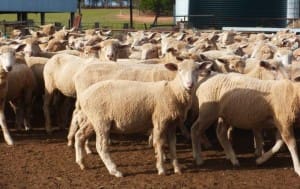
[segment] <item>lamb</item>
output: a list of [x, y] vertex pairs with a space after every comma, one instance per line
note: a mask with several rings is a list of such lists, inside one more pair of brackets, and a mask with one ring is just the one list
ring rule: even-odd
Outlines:
[[[175, 174], [181, 172], [176, 156], [176, 139], [175, 130], [176, 126], [183, 124], [188, 110], [191, 105], [195, 87], [199, 72], [206, 67], [206, 63], [199, 64], [191, 60], [186, 60], [181, 64], [173, 64], [171, 63], [164, 65], [169, 69], [177, 72], [175, 79], [171, 81], [149, 82], [145, 82], [121, 80], [110, 80], [97, 83], [91, 86], [82, 93], [78, 98], [79, 107], [82, 112], [92, 124], [96, 134], [96, 145], [97, 151], [104, 163], [110, 174], [118, 177], [122, 177], [122, 173], [117, 168], [114, 162], [111, 160], [108, 149], [108, 138], [110, 132], [120, 132], [124, 134], [142, 132], [146, 132], [153, 127], [154, 139], [154, 144], [157, 160], [156, 166], [159, 175], [165, 174], [165, 170], [163, 166], [162, 149], [166, 139], [168, 140], [171, 156], [171, 161], [173, 165]], [[85, 167], [82, 160], [82, 143], [85, 139], [83, 127], [76, 134], [75, 139], [76, 161], [83, 170]], [[128, 108], [121, 113], [120, 106]]]
[[116, 61], [118, 57], [118, 52], [119, 54], [120, 49], [125, 48], [129, 47], [128, 46], [127, 44], [121, 44], [119, 40], [113, 39], [110, 39], [103, 41], [93, 47], [96, 48], [100, 50], [99, 59], [103, 61]]
[[[172, 80], [175, 76], [174, 72], [166, 70], [163, 65], [150, 65], [127, 63], [105, 63], [107, 64], [101, 63], [103, 64], [89, 64], [84, 66], [79, 70], [77, 72], [73, 77], [74, 82], [77, 96], [80, 96], [82, 92], [90, 86], [98, 82], [111, 79], [122, 79], [140, 81], [146, 81], [150, 82], [151, 81]], [[68, 146], [72, 146], [73, 142], [72, 142], [76, 132], [79, 125], [76, 114], [77, 114], [77, 109], [75, 108], [72, 119], [71, 124], [69, 131], [68, 138]]]
[[146, 60], [146, 59], [159, 58], [159, 47], [156, 45], [150, 43], [146, 43], [141, 46], [132, 47], [133, 52], [132, 53], [129, 57], [130, 58], [137, 59]]
[[52, 133], [51, 125], [51, 121], [50, 117], [49, 106], [52, 102], [54, 95], [54, 91], [59, 91], [65, 96], [74, 98], [76, 97], [76, 93], [74, 84], [72, 80], [73, 76], [77, 71], [84, 63], [93, 60], [91, 59], [84, 59], [73, 55], [63, 54], [58, 54], [49, 59], [44, 68], [43, 73], [45, 87], [44, 102], [43, 108], [45, 117], [46, 130], [48, 133]]
[[16, 116], [16, 128], [21, 129], [22, 123], [24, 123], [25, 129], [28, 130], [31, 128], [30, 122], [32, 105], [33, 95], [34, 92], [36, 88], [36, 82], [33, 74], [31, 70], [27, 65], [23, 64], [14, 64], [13, 67], [12, 72], [11, 70], [8, 74], [8, 88], [6, 98], [7, 101], [9, 101], [15, 112]]
[[0, 85], [2, 89], [0, 95], [0, 123], [2, 130], [5, 142], [9, 145], [13, 145], [13, 141], [10, 135], [7, 127], [6, 120], [4, 112], [5, 104], [5, 100], [7, 95], [8, 89], [8, 72], [12, 70], [12, 67], [15, 63], [15, 50], [12, 48], [8, 46], [3, 46], [1, 47], [0, 48], [0, 61], [1, 65], [0, 70]]
[[55, 55], [57, 54], [61, 54], [65, 53], [69, 54], [78, 55], [79, 57], [80, 53], [81, 52], [74, 50], [65, 50], [54, 52], [48, 52], [42, 51], [40, 47], [39, 46], [39, 42], [37, 38], [28, 38], [23, 42], [25, 42], [24, 46], [24, 52], [25, 56], [34, 56], [39, 57], [50, 58]]
[[[227, 129], [229, 125], [246, 129], [253, 129], [260, 130], [267, 127], [276, 127], [280, 133], [283, 140], [288, 147], [292, 157], [295, 172], [300, 176], [300, 168], [295, 138], [292, 125], [295, 121], [296, 117], [300, 112], [299, 105], [299, 97], [300, 87], [298, 83], [294, 83], [288, 80], [265, 81], [252, 78], [237, 74], [232, 73], [227, 75], [223, 74], [216, 75], [210, 78], [199, 86], [196, 92], [199, 102], [199, 114], [195, 123], [193, 124], [191, 133], [193, 149], [193, 155], [198, 165], [204, 163], [200, 156], [201, 148], [198, 144], [198, 136], [216, 120], [221, 117], [221, 125], [218, 129], [218, 138], [226, 154], [230, 159], [233, 165], [239, 165], [226, 134]], [[257, 159], [258, 164], [264, 161], [264, 154], [262, 159]], [[277, 144], [266, 154], [271, 154]]]

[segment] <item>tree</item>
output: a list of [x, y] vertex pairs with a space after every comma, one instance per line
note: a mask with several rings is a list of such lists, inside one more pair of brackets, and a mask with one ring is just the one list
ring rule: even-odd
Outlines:
[[155, 13], [155, 17], [153, 22], [152, 25], [156, 25], [157, 24], [157, 20], [160, 15], [165, 12], [171, 12], [172, 10], [173, 4], [173, 0], [140, 0], [140, 9], [144, 11], [147, 10], [149, 10]]

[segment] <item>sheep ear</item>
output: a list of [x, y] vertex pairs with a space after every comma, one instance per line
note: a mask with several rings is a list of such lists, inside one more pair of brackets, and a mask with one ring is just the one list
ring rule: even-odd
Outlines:
[[169, 63], [165, 64], [165, 66], [168, 70], [173, 71], [177, 71], [178, 70], [178, 66], [176, 64], [172, 63]]
[[181, 56], [176, 56], [176, 60], [181, 61], [183, 61], [185, 59]]
[[174, 48], [172, 47], [170, 48], [169, 49], [168, 47], [167, 52], [172, 52], [173, 55], [174, 53], [178, 51]]
[[27, 46], [24, 44], [19, 44], [15, 45], [10, 45], [11, 48], [12, 46], [13, 50], [14, 48], [16, 52], [20, 51], [24, 48], [23, 47]]
[[156, 35], [158, 33], [155, 32], [151, 33], [148, 37], [148, 39], [153, 39]]
[[262, 61], [264, 60], [260, 61], [260, 63], [259, 63], [261, 67], [266, 68], [264, 69], [269, 69], [270, 68], [270, 64], [266, 61]]
[[199, 58], [203, 61], [205, 61], [209, 59], [203, 54], [199, 54]]
[[126, 48], [131, 46], [128, 44], [119, 44], [119, 48], [121, 49]]
[[293, 81], [298, 82], [300, 81], [300, 76], [298, 76], [294, 78], [293, 77]]
[[204, 69], [210, 69], [212, 65], [212, 62], [210, 61], [205, 61], [198, 63], [199, 62], [195, 62], [198, 64], [198, 68], [196, 68], [200, 71]]
[[101, 46], [99, 45], [95, 45], [90, 48], [93, 50], [100, 50], [101, 48]]
[[229, 62], [226, 60], [221, 58], [217, 58], [219, 59], [216, 59], [216, 63], [219, 64], [227, 64]]

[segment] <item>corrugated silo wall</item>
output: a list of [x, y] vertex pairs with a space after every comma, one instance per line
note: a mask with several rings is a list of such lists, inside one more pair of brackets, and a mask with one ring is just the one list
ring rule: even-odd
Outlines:
[[[285, 27], [287, 21], [283, 19], [286, 18], [287, 10], [287, 0], [190, 0], [189, 13], [191, 15], [190, 19], [190, 26], [198, 28], [208, 28], [212, 27], [217, 28], [221, 28], [225, 26], [230, 27], [244, 27]], [[192, 15], [213, 15], [212, 17], [210, 16], [201, 17]]]

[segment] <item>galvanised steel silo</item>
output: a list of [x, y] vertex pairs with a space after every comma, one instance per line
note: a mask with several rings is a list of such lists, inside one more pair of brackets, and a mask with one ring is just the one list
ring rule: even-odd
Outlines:
[[250, 27], [286, 27], [287, 7], [287, 0], [190, 0], [189, 6], [190, 22], [193, 27], [200, 28], [215, 27], [213, 28], [232, 27], [241, 27], [245, 26]]

